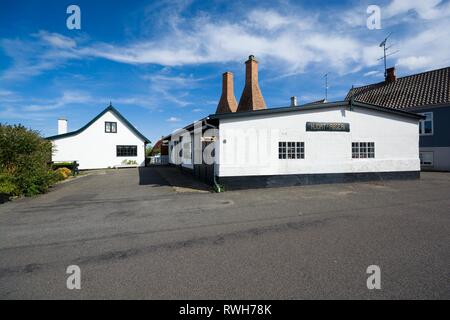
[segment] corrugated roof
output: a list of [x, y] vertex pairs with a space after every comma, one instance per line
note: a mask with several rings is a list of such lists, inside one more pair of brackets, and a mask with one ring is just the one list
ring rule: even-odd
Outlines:
[[444, 68], [407, 76], [398, 78], [394, 81], [389, 83], [384, 81], [379, 83], [353, 88], [349, 91], [345, 100], [349, 100], [352, 98], [356, 101], [397, 109], [401, 109], [410, 108], [433, 105], [446, 104], [450, 104], [450, 67]]

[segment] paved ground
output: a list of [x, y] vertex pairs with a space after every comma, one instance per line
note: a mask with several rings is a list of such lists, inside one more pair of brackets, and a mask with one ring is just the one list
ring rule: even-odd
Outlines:
[[[311, 186], [221, 193], [177, 192], [178, 188], [186, 189], [189, 179], [184, 176], [182, 185], [175, 188], [168, 183], [175, 173], [166, 169], [147, 168], [140, 171], [134, 169], [100, 172], [58, 186], [47, 195], [10, 202], [0, 206], [0, 299], [47, 298], [226, 298], [278, 299], [317, 298], [445, 298], [450, 299], [450, 173], [424, 173], [421, 181], [397, 181], [374, 183]], [[382, 290], [368, 290], [366, 286], [366, 267], [373, 264], [380, 265], [382, 274]], [[82, 271], [81, 290], [66, 290], [66, 266], [74, 264], [80, 266]]]

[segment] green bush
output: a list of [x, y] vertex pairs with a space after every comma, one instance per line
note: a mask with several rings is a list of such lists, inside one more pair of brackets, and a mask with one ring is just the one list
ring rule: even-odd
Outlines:
[[21, 125], [8, 125], [0, 124], [0, 193], [14, 196], [25, 195], [29, 196], [46, 192], [51, 184], [57, 180], [55, 175], [50, 169], [49, 162], [51, 161], [52, 147], [52, 143], [42, 138], [38, 132], [28, 129]]
[[137, 161], [135, 160], [128, 160], [126, 159], [122, 161], [122, 164], [125, 165], [137, 165]]

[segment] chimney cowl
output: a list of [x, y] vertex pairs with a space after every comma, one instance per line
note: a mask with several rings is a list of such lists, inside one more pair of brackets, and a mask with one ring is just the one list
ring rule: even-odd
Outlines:
[[290, 104], [291, 107], [293, 107], [297, 106], [297, 98], [296, 96], [292, 96], [290, 99], [291, 103]]
[[392, 82], [394, 82], [396, 79], [395, 71], [395, 67], [391, 67], [391, 68], [386, 69], [386, 76], [385, 81], [389, 83]]

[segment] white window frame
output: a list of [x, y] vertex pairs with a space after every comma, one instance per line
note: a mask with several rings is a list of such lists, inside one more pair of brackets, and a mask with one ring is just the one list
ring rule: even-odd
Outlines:
[[298, 160], [305, 159], [305, 143], [302, 141], [279, 141], [278, 146], [278, 159], [281, 160]]
[[361, 142], [356, 141], [352, 142], [351, 148], [352, 154], [351, 152], [352, 159], [375, 159], [376, 155], [375, 146], [375, 142], [373, 141], [367, 142], [365, 141]]
[[[434, 165], [434, 152], [432, 151], [421, 151], [419, 152], [420, 160], [420, 165], [423, 167], [433, 167]], [[423, 155], [424, 153], [431, 154], [431, 163], [429, 164], [423, 163], [422, 153]]]
[[[418, 113], [421, 115], [425, 116], [429, 115], [430, 116], [430, 120], [422, 119], [419, 122], [419, 132], [420, 136], [432, 136], [434, 133], [434, 127], [433, 112], [425, 112], [423, 113]], [[425, 133], [425, 122], [426, 122], [429, 121], [431, 122], [431, 133]]]

